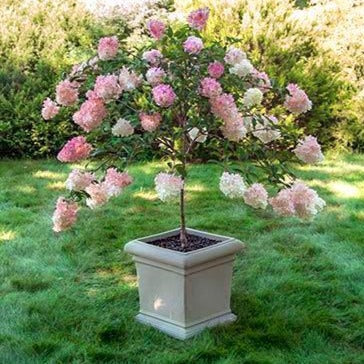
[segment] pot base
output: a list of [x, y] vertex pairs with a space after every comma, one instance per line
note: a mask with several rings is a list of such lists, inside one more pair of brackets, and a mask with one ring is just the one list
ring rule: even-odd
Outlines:
[[193, 325], [188, 327], [183, 327], [173, 323], [165, 321], [165, 320], [142, 313], [135, 316], [136, 320], [141, 323], [151, 326], [177, 339], [184, 340], [196, 335], [202, 331], [206, 328], [210, 328], [219, 325], [231, 323], [235, 321], [237, 317], [233, 313], [229, 312], [221, 315], [207, 320]]
[[216, 241], [215, 244], [187, 252], [181, 252], [156, 246], [149, 242], [175, 236], [180, 230], [176, 229], [162, 233], [138, 239], [127, 243], [124, 249], [128, 253], [132, 254], [137, 270], [140, 309], [136, 319], [140, 322], [154, 327], [175, 338], [183, 340], [193, 336], [206, 328], [234, 321], [237, 317], [232, 314], [230, 306], [231, 285], [234, 256], [245, 247], [241, 242], [233, 238], [187, 228], [189, 234]]

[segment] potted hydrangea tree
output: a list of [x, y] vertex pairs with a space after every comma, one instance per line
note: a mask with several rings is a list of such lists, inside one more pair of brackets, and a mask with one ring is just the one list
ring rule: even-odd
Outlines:
[[[59, 232], [70, 228], [76, 221], [80, 203], [84, 199], [88, 208], [95, 209], [121, 193], [133, 180], [126, 170], [127, 166], [147, 144], [159, 148], [166, 157], [166, 169], [154, 177], [157, 196], [164, 201], [180, 198], [180, 225], [177, 229], [128, 242], [124, 250], [133, 255], [136, 264], [139, 283], [140, 307], [139, 320], [179, 338], [187, 338], [207, 327], [236, 319], [229, 308], [233, 258], [244, 245], [235, 239], [187, 228], [185, 218], [185, 198], [190, 156], [196, 148], [206, 148], [213, 161], [220, 163], [223, 170], [219, 186], [225, 196], [243, 201], [254, 209], [266, 209], [270, 205], [277, 214], [310, 220], [326, 205], [316, 192], [294, 178], [289, 165], [292, 160], [315, 164], [323, 159], [320, 146], [314, 136], [302, 136], [302, 130], [295, 121], [297, 115], [310, 111], [312, 104], [304, 91], [293, 83], [281, 90], [269, 79], [266, 73], [257, 70], [241, 49], [212, 42], [204, 43], [200, 33], [208, 20], [209, 10], [205, 8], [194, 11], [188, 16], [187, 24], [173, 24], [168, 26], [160, 20], [152, 20], [146, 25], [152, 40], [142, 49], [119, 50], [119, 40], [115, 36], [99, 39], [98, 55], [81, 64], [74, 66], [69, 76], [57, 85], [55, 102], [48, 98], [44, 102], [42, 113], [45, 120], [53, 119], [62, 107], [70, 107], [73, 120], [85, 133], [69, 140], [58, 154], [59, 161], [69, 163], [90, 159], [100, 164], [97, 168], [73, 169], [65, 183], [70, 195], [58, 199], [53, 217], [54, 231]], [[263, 183], [273, 184], [279, 192], [270, 199]]]

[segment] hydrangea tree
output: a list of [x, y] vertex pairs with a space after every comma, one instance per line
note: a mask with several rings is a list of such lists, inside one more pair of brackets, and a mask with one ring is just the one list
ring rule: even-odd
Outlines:
[[[194, 148], [207, 148], [212, 160], [220, 164], [224, 170], [220, 180], [220, 189], [226, 197], [240, 199], [254, 209], [265, 209], [270, 205], [280, 216], [296, 216], [302, 219], [312, 219], [326, 204], [315, 191], [295, 179], [289, 165], [293, 161], [316, 163], [323, 159], [320, 146], [314, 136], [303, 136], [302, 129], [292, 122], [291, 114], [307, 113], [313, 106], [305, 92], [293, 83], [282, 90], [250, 61], [244, 51], [234, 46], [203, 41], [201, 34], [209, 17], [208, 7], [191, 12], [185, 24], [168, 25], [159, 20], [150, 20], [146, 28], [150, 35], [150, 43], [141, 49], [121, 49], [119, 40], [113, 36], [100, 39], [96, 56], [81, 64], [74, 66], [68, 77], [57, 85], [55, 101], [46, 98], [41, 113], [46, 120], [54, 118], [62, 107], [68, 107], [72, 114], [72, 119], [84, 133], [69, 140], [58, 154], [59, 161], [68, 163], [91, 159], [99, 163], [98, 168], [72, 171], [65, 184], [71, 195], [58, 199], [53, 217], [54, 231], [58, 232], [69, 228], [75, 223], [80, 202], [84, 199], [89, 208], [94, 209], [104, 204], [111, 198], [120, 194], [123, 189], [132, 182], [132, 177], [124, 170], [148, 144], [160, 149], [166, 158], [168, 170], [159, 173], [155, 178], [156, 192], [162, 201], [180, 197], [180, 240], [183, 247], [187, 244], [185, 214], [185, 188], [188, 177], [187, 165]], [[279, 191], [275, 197], [269, 198], [265, 183], [273, 184]], [[239, 41], [231, 38], [231, 43]]]

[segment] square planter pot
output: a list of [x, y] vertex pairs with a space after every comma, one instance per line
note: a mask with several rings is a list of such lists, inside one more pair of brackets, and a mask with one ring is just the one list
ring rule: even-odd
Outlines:
[[231, 312], [230, 302], [232, 271], [235, 254], [243, 249], [244, 245], [236, 239], [224, 236], [207, 233], [192, 229], [187, 229], [188, 233], [220, 241], [216, 244], [185, 253], [147, 244], [151, 241], [175, 235], [180, 229], [175, 229], [166, 232], [134, 240], [126, 244], [124, 250], [133, 256], [136, 266], [139, 288], [140, 311], [136, 318], [140, 322], [150, 325], [178, 339], [186, 339], [195, 335], [205, 328], [234, 321], [237, 317]]

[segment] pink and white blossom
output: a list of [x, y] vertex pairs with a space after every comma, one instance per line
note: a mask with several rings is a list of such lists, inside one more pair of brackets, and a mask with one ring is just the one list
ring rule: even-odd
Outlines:
[[154, 66], [158, 66], [163, 58], [163, 57], [162, 53], [159, 50], [153, 49], [152, 50], [144, 52], [142, 56], [143, 60]]
[[297, 158], [306, 163], [311, 164], [315, 164], [321, 162], [324, 158], [322, 153], [320, 144], [317, 142], [317, 138], [310, 135], [305, 137], [305, 139], [299, 141], [298, 145], [296, 147], [293, 151], [297, 157]]
[[158, 40], [159, 40], [163, 37], [165, 32], [166, 26], [162, 21], [158, 20], [150, 20], [147, 24], [147, 28], [152, 37]]
[[211, 78], [212, 77], [217, 79], [219, 78], [224, 74], [225, 68], [224, 70], [224, 66], [221, 62], [215, 61], [208, 65], [208, 72]]
[[41, 113], [44, 120], [49, 120], [55, 117], [59, 112], [59, 108], [56, 103], [49, 98], [46, 98], [43, 103], [43, 105]]
[[94, 90], [98, 97], [102, 98], [105, 102], [115, 99], [119, 98], [122, 92], [122, 88], [120, 86], [118, 82], [118, 77], [114, 75], [101, 75], [96, 78], [96, 81], [94, 86]]
[[267, 207], [268, 201], [268, 194], [266, 190], [262, 184], [258, 183], [254, 183], [248, 188], [247, 189], [244, 194], [244, 202], [248, 205], [256, 209], [264, 209]]
[[124, 67], [119, 71], [118, 81], [120, 86], [123, 91], [132, 91], [140, 86], [143, 80], [143, 78], [141, 75], [137, 75], [134, 71], [130, 71], [128, 68]]
[[66, 188], [71, 191], [82, 191], [84, 190], [96, 179], [94, 174], [92, 173], [87, 172], [83, 172], [78, 169], [73, 169], [69, 175], [65, 183]]
[[118, 50], [119, 44], [118, 40], [116, 36], [111, 36], [113, 37], [104, 37], [99, 40], [98, 47], [98, 55], [100, 59], [105, 61], [114, 59], [116, 57]]
[[228, 120], [233, 118], [237, 116], [238, 112], [237, 105], [236, 107], [235, 101], [232, 95], [227, 93], [224, 93], [216, 97], [211, 98], [210, 100], [211, 110], [214, 115], [224, 120]]
[[181, 189], [183, 188], [183, 182], [182, 177], [171, 174], [160, 172], [155, 178], [155, 188], [159, 199], [165, 202], [172, 199], [180, 196]]
[[269, 202], [272, 207], [274, 212], [281, 216], [286, 216], [286, 217], [295, 215], [295, 207], [292, 198], [292, 194], [291, 189], [287, 188], [280, 190], [279, 192], [276, 196], [270, 199], [269, 198]]
[[221, 175], [220, 180], [219, 187], [222, 193], [226, 196], [232, 199], [235, 198], [242, 198], [246, 189], [246, 187], [243, 179], [241, 175], [227, 172], [225, 172]]
[[56, 232], [60, 232], [69, 229], [76, 222], [77, 218], [78, 208], [78, 204], [75, 202], [68, 201], [63, 197], [59, 197], [57, 201], [55, 210], [52, 217], [53, 225], [53, 230]]
[[284, 106], [291, 112], [297, 114], [304, 113], [312, 109], [312, 103], [305, 92], [299, 88], [296, 84], [294, 84], [290, 83], [287, 87], [288, 92], [289, 90], [289, 95], [286, 95], [286, 100], [285, 98]]
[[89, 208], [94, 209], [107, 203], [109, 199], [109, 195], [107, 190], [107, 186], [103, 183], [92, 183], [85, 189], [86, 193], [90, 196], [86, 199], [86, 204]]
[[271, 82], [268, 76], [265, 72], [259, 72], [258, 70], [254, 69], [253, 70], [251, 73], [251, 75], [254, 81], [255, 86], [261, 90], [264, 93], [270, 90], [272, 86], [271, 87]]
[[202, 30], [205, 26], [207, 22], [209, 15], [209, 11], [210, 11], [208, 7], [204, 7], [206, 8], [201, 8], [191, 12], [188, 16], [187, 20], [191, 28], [199, 30]]
[[165, 71], [161, 68], [157, 67], [153, 67], [149, 69], [146, 74], [146, 79], [149, 84], [153, 86], [155, 86], [163, 82], [163, 80], [166, 76], [166, 75]]
[[225, 55], [224, 60], [227, 64], [233, 65], [241, 63], [241, 62], [247, 58], [246, 53], [243, 51], [237, 48], [230, 46], [232, 47], [229, 47]]
[[160, 113], [158, 113], [148, 114], [143, 112], [139, 114], [139, 118], [141, 122], [143, 129], [149, 132], [152, 132], [156, 130], [160, 124], [162, 120]]
[[204, 46], [202, 41], [200, 38], [193, 36], [189, 36], [183, 44], [184, 51], [188, 53], [193, 55], [197, 55], [202, 50]]
[[104, 102], [101, 98], [95, 96], [95, 93], [92, 91], [87, 94], [90, 98], [83, 103], [80, 108], [73, 116], [74, 122], [87, 132], [89, 132], [99, 126], [107, 115], [107, 111]]
[[274, 140], [278, 139], [281, 135], [280, 131], [276, 129], [273, 125], [277, 125], [278, 123], [278, 119], [272, 115], [268, 116], [263, 116], [261, 117], [261, 121], [256, 123], [256, 125], [252, 134], [259, 139], [265, 144], [272, 142]]
[[224, 124], [222, 128], [221, 129], [224, 136], [226, 138], [231, 141], [236, 142], [238, 142], [246, 136], [247, 132], [242, 116], [238, 113], [237, 112], [234, 116], [224, 120]]
[[133, 182], [133, 178], [126, 172], [120, 172], [115, 168], [109, 168], [106, 172], [105, 178], [103, 183], [109, 197], [117, 196], [121, 193], [123, 188], [129, 185]]
[[73, 138], [67, 142], [58, 154], [57, 159], [62, 162], [74, 162], [86, 159], [89, 155], [93, 148], [90, 144], [86, 142], [86, 138], [83, 136], [79, 136]]
[[269, 201], [272, 206], [274, 211], [281, 216], [296, 216], [301, 219], [308, 220], [312, 220], [316, 214], [322, 210], [326, 204], [325, 201], [318, 196], [317, 192], [310, 188], [300, 181], [296, 181], [290, 188], [285, 188], [278, 193], [276, 197], [270, 199]]
[[300, 181], [296, 181], [291, 188], [292, 200], [295, 207], [295, 212], [297, 217], [304, 220], [312, 220], [316, 214], [322, 210], [326, 204], [324, 200], [318, 196], [317, 192], [310, 188]]
[[234, 74], [241, 78], [245, 77], [251, 73], [254, 69], [253, 65], [251, 64], [249, 60], [245, 59], [238, 63], [236, 63], [229, 69], [229, 73]]
[[243, 100], [244, 105], [248, 108], [250, 108], [254, 106], [260, 105], [263, 99], [263, 94], [261, 90], [257, 88], [250, 88], [245, 92]]
[[222, 88], [219, 82], [214, 78], [207, 77], [203, 79], [202, 79], [200, 83], [199, 92], [202, 96], [209, 98], [211, 98], [216, 97], [222, 93]]
[[62, 80], [56, 87], [56, 102], [60, 105], [66, 106], [70, 106], [77, 102], [79, 93], [78, 89], [80, 85], [76, 82], [72, 82], [68, 80]]
[[174, 102], [176, 98], [176, 94], [175, 94], [173, 89], [170, 85], [164, 84], [160, 84], [156, 86], [154, 86], [152, 92], [154, 101], [158, 106], [166, 108], [171, 106]]
[[121, 118], [120, 118], [112, 128], [111, 130], [113, 135], [115, 136], [122, 137], [126, 137], [132, 135], [134, 132], [134, 128], [128, 120]]

